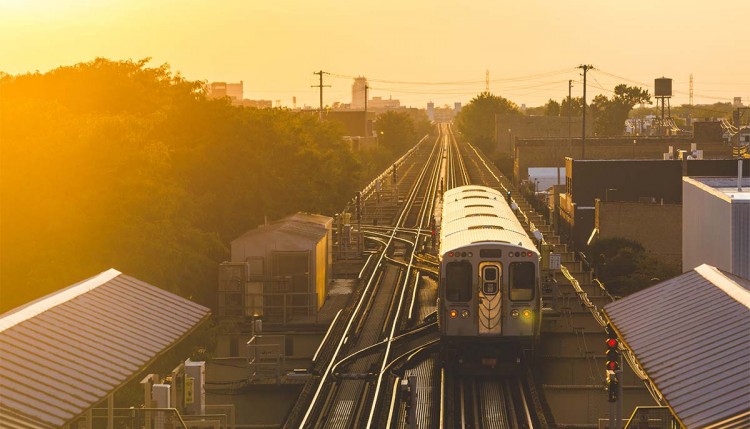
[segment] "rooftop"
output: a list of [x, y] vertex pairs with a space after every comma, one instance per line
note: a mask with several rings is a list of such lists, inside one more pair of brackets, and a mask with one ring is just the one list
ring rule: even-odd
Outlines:
[[743, 203], [750, 203], [750, 178], [746, 177], [742, 177], [741, 184], [742, 191], [738, 191], [738, 182], [737, 177], [683, 177], [683, 181], [693, 184], [721, 198], [732, 202]]
[[68, 424], [138, 375], [159, 356], [180, 341], [210, 316], [209, 309], [115, 270], [111, 269], [4, 314], [0, 318], [0, 421], [13, 427], [54, 428]]
[[605, 306], [603, 310], [625, 345], [632, 351], [649, 378], [680, 421], [688, 428], [706, 427], [712, 425], [723, 427], [731, 422], [735, 424], [750, 417], [750, 349], [746, 344], [750, 328], [750, 280], [735, 276], [705, 264], [674, 278], [660, 283]]

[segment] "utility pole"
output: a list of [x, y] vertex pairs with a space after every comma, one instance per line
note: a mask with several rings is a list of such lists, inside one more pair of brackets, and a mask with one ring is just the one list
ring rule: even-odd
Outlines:
[[319, 88], [320, 92], [320, 99], [319, 116], [319, 120], [323, 121], [322, 120], [323, 104], [323, 87], [330, 87], [330, 85], [323, 85], [323, 74], [326, 73], [321, 70], [317, 72], [313, 72], [313, 74], [315, 74], [319, 75], [319, 85], [313, 85], [310, 87], [315, 87]]
[[735, 112], [733, 112], [733, 117], [735, 125], [737, 129], [737, 154], [738, 168], [737, 191], [742, 193], [742, 171], [743, 155], [741, 149], [741, 122], [742, 110], [746, 110], [750, 109], [750, 107], [737, 107]]
[[585, 150], [586, 128], [586, 87], [587, 71], [594, 68], [592, 65], [581, 65], [577, 68], [583, 69], [583, 89], [582, 112], [583, 117], [582, 120], [582, 159], [585, 159]]
[[367, 125], [368, 123], [367, 117], [368, 99], [368, 93], [369, 85], [365, 84], [364, 89], [365, 100], [364, 109], [364, 131], [365, 139], [368, 135]]
[[572, 80], [569, 80], [569, 85], [568, 106], [568, 112], [569, 134], [569, 143], [572, 148], [572, 131], [571, 133], [572, 125], [572, 96], [571, 98], [572, 90]]

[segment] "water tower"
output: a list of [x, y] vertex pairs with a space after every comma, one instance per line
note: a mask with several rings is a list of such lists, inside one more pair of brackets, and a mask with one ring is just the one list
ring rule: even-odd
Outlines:
[[657, 110], [659, 106], [659, 100], [661, 100], [661, 117], [659, 123], [659, 135], [665, 135], [665, 99], [667, 105], [668, 115], [668, 119], [671, 119], [671, 111], [669, 101], [672, 95], [672, 79], [663, 77], [655, 79], [655, 97], [657, 100]]

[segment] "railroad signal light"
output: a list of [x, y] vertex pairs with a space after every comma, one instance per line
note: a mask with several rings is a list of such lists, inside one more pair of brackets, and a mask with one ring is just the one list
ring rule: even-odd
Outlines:
[[605, 365], [608, 375], [608, 379], [615, 379], [615, 371], [619, 370], [620, 366], [619, 340], [612, 326], [608, 324], [606, 327], [607, 338], [605, 341], [607, 348], [606, 353], [605, 351], [606, 361]]
[[615, 371], [619, 370], [619, 363], [616, 361], [608, 361], [606, 364], [607, 370], [610, 371]]

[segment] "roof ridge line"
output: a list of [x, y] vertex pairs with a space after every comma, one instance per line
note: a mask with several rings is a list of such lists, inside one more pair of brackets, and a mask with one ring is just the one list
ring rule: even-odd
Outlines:
[[108, 282], [122, 273], [112, 268], [79, 283], [39, 299], [31, 303], [17, 311], [0, 318], [0, 333], [20, 323], [38, 315], [56, 306], [69, 301]]
[[697, 273], [713, 284], [741, 304], [750, 309], [750, 291], [748, 291], [735, 282], [735, 281], [728, 277], [717, 268], [705, 263], [693, 269], [697, 272]]

